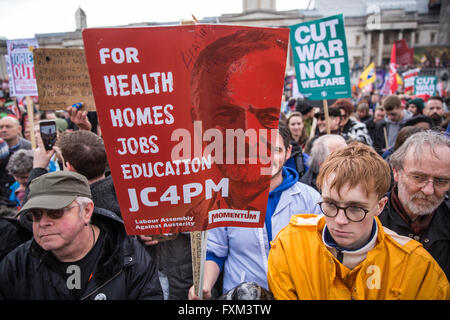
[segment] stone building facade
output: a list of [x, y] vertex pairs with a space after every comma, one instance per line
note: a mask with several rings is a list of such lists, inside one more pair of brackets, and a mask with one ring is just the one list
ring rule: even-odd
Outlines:
[[[373, 61], [377, 67], [383, 67], [389, 63], [391, 49], [394, 41], [400, 39], [405, 39], [410, 47], [450, 46], [449, 32], [450, 0], [310, 0], [307, 8], [295, 10], [276, 11], [276, 0], [242, 0], [242, 12], [212, 17], [204, 17], [199, 23], [216, 23], [253, 26], [276, 27], [286, 27], [306, 21], [341, 13], [344, 15], [349, 62], [352, 70], [359, 70]], [[72, 48], [83, 47], [81, 29], [88, 27], [86, 13], [79, 7], [75, 14], [75, 23], [76, 29], [72, 32], [64, 32], [36, 34], [40, 47]], [[118, 27], [168, 25], [177, 25], [180, 21], [161, 23], [148, 22], [136, 23], [131, 23], [125, 26], [110, 26]], [[294, 70], [291, 49], [287, 60], [287, 71]], [[4, 60], [0, 58], [0, 79], [5, 78], [4, 69]], [[0, 40], [0, 53], [6, 50], [6, 40]]]

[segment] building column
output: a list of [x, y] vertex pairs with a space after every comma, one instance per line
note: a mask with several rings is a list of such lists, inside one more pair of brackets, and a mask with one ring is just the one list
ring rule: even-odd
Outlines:
[[372, 32], [370, 31], [368, 31], [366, 39], [366, 47], [365, 58], [363, 62], [364, 66], [368, 66], [371, 61], [370, 62], [371, 56], [371, 50], [372, 36]]
[[410, 48], [414, 48], [415, 44], [416, 31], [414, 29], [411, 33], [411, 37]]
[[377, 63], [378, 68], [379, 67], [382, 65], [383, 49], [384, 39], [384, 35], [383, 31], [380, 31], [378, 45]]
[[402, 40], [403, 38], [403, 30], [400, 30], [398, 36], [398, 40]]

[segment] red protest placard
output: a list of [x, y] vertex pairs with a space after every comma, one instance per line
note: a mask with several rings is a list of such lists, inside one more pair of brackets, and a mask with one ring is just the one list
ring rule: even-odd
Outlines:
[[216, 25], [188, 25], [165, 27], [84, 29], [83, 36], [87, 63], [97, 111], [114, 183], [126, 229], [128, 234], [154, 234], [202, 230], [224, 226], [263, 227], [270, 182], [270, 149], [271, 129], [277, 128], [285, 68], [289, 29], [262, 28]]

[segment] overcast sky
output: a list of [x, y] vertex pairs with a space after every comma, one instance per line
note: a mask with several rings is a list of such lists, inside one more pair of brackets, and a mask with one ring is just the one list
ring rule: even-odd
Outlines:
[[[149, 22], [161, 22], [176, 21], [182, 19], [191, 19], [191, 12], [199, 19], [204, 17], [217, 16], [227, 13], [242, 13], [242, 0], [163, 0], [159, 1], [153, 0], [0, 0], [0, 38], [12, 39], [31, 38], [38, 33], [47, 33], [71, 31], [75, 31], [75, 13], [79, 6], [87, 13], [87, 27], [104, 27], [118, 25], [126, 25], [130, 23]], [[308, 0], [276, 0], [278, 11], [306, 8]]]

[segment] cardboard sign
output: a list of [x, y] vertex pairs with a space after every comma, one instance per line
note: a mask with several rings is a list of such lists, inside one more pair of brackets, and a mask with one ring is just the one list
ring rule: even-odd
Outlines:
[[414, 95], [428, 94], [428, 95], [432, 96], [436, 94], [437, 88], [437, 77], [433, 76], [417, 76], [414, 81]]
[[203, 230], [223, 226], [263, 227], [271, 173], [270, 152], [278, 123], [282, 95], [289, 30], [285, 29], [211, 25], [187, 25], [165, 27], [85, 29], [83, 35], [87, 64], [110, 167], [122, 214], [128, 234], [154, 234]]
[[95, 104], [90, 84], [89, 75], [83, 49], [60, 49], [40, 48], [33, 51], [40, 107], [41, 110], [65, 110], [68, 106], [78, 102], [83, 102], [84, 105], [83, 110], [95, 111]]
[[34, 67], [33, 50], [39, 46], [36, 38], [32, 38], [30, 39], [24, 39], [8, 40], [6, 41], [11, 75], [9, 84], [10, 86], [10, 92], [12, 96], [20, 97], [27, 96], [38, 96]]
[[290, 38], [293, 51], [294, 61], [299, 92], [310, 100], [337, 99], [351, 97], [351, 89], [347, 48], [345, 36], [343, 14], [338, 15], [290, 26], [291, 34]]

